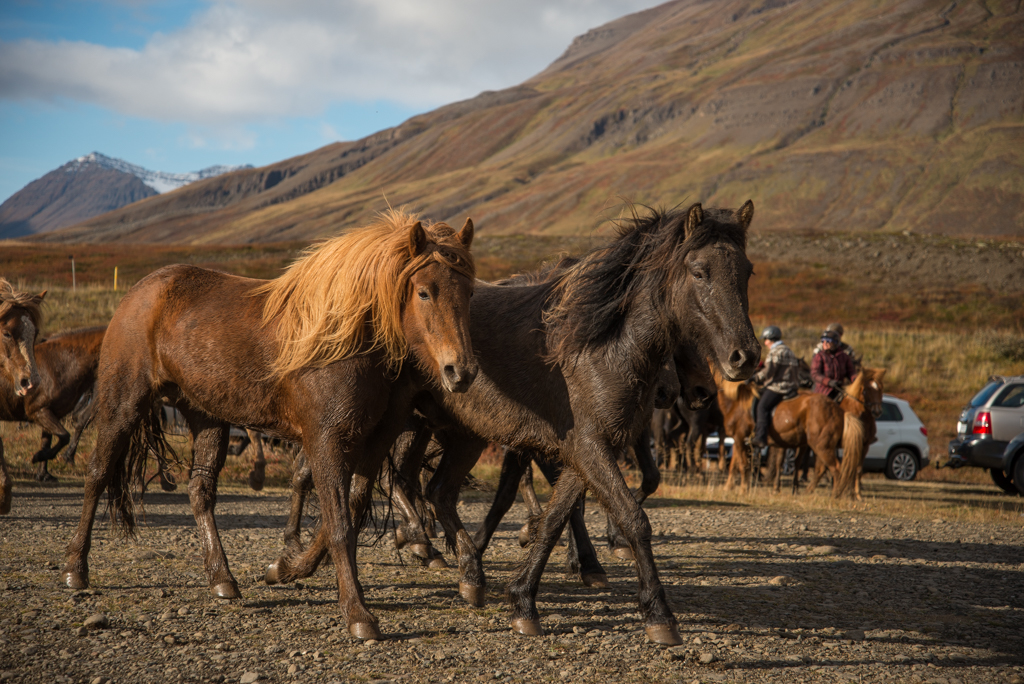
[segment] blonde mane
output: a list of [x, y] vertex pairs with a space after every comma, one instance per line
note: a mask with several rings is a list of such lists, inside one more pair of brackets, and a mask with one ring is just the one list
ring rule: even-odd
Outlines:
[[305, 367], [321, 367], [361, 353], [383, 351], [391, 368], [399, 367], [407, 353], [407, 344], [401, 321], [408, 280], [413, 273], [432, 262], [438, 262], [472, 279], [476, 276], [471, 254], [459, 241], [454, 230], [445, 223], [423, 224], [428, 244], [417, 256], [410, 252], [410, 229], [417, 221], [417, 216], [398, 210], [388, 210], [375, 222], [312, 246], [279, 277], [256, 288], [253, 295], [266, 295], [263, 313], [263, 325], [275, 324], [279, 345], [272, 371], [279, 376]]
[[0, 277], [0, 318], [4, 317], [13, 309], [19, 307], [26, 310], [38, 334], [42, 323], [42, 304], [45, 293], [38, 295], [17, 291], [11, 283], [4, 278]]

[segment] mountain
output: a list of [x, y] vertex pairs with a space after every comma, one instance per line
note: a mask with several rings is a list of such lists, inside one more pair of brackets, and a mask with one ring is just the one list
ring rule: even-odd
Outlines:
[[667, 206], [695, 201], [731, 207], [753, 198], [758, 230], [847, 230], [978, 235], [1024, 235], [1024, 40], [1024, 13], [1016, 3], [885, 0], [869, 3], [824, 0], [676, 0], [612, 22], [580, 36], [546, 70], [518, 86], [439, 108], [359, 141], [335, 144], [276, 164], [196, 182], [176, 192], [150, 198], [44, 237], [48, 240], [227, 243], [312, 239], [367, 220], [390, 203], [456, 224], [471, 215], [480, 230], [492, 234], [542, 233], [585, 234], [608, 225], [626, 201]]
[[213, 166], [194, 173], [176, 174], [148, 170], [124, 161], [95, 152], [73, 160], [28, 185], [0, 205], [0, 238], [18, 237], [55, 230], [122, 207], [147, 197], [174, 190], [188, 184], [246, 167]]

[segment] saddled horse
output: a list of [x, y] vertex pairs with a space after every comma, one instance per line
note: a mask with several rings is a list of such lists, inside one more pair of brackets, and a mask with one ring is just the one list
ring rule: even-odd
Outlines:
[[474, 233], [471, 220], [458, 233], [444, 223], [424, 224], [405, 212], [391, 211], [369, 226], [352, 230], [312, 247], [279, 278], [265, 282], [184, 265], [168, 266], [148, 275], [128, 292], [113, 316], [101, 354], [97, 391], [97, 443], [86, 480], [82, 518], [68, 548], [62, 578], [70, 588], [81, 589], [89, 585], [87, 558], [98, 497], [107, 489], [113, 519], [130, 532], [134, 525], [134, 504], [129, 485], [152, 447], [160, 448], [155, 407], [160, 397], [168, 397], [184, 415], [193, 438], [189, 493], [203, 548], [206, 573], [213, 596], [226, 599], [241, 597], [219, 539], [214, 514], [217, 478], [226, 458], [229, 424], [241, 425], [302, 444], [318, 491], [323, 531], [336, 569], [341, 610], [353, 637], [380, 638], [379, 624], [365, 604], [356, 569], [357, 537], [382, 461], [403, 426], [414, 395], [428, 386], [441, 392], [465, 392], [478, 372], [467, 325], [475, 272], [469, 249]]
[[[39, 464], [35, 479], [41, 481], [56, 481], [47, 469], [47, 462], [57, 456], [67, 445], [73, 458], [70, 441], [76, 449], [81, 435], [91, 418], [88, 400], [94, 386], [100, 351], [106, 327], [94, 327], [64, 333], [49, 337], [35, 345], [35, 357], [40, 379], [38, 384], [23, 397], [17, 397], [14, 386], [0, 378], [0, 420], [29, 421], [42, 427], [40, 447], [30, 461]], [[63, 417], [76, 413], [74, 436], [62, 425]], [[54, 435], [58, 441], [53, 444]]]
[[[815, 454], [815, 469], [808, 484], [807, 491], [813, 491], [826, 469], [833, 475], [833, 497], [838, 498], [849, 490], [851, 497], [861, 500], [860, 482], [864, 457], [869, 446], [876, 438], [875, 418], [881, 412], [883, 389], [882, 383], [886, 370], [863, 367], [852, 383], [844, 387], [839, 402], [820, 394], [802, 394], [795, 399], [781, 402], [776, 409], [769, 431], [769, 445], [792, 448], [809, 447]], [[843, 451], [841, 465], [837, 457], [836, 449], [841, 444]]]
[[[13, 388], [13, 399], [9, 398], [6, 391], [0, 392], [0, 410], [13, 416], [18, 409], [17, 405], [41, 381], [35, 357], [35, 347], [42, 321], [41, 306], [46, 293], [34, 294], [17, 291], [6, 279], [0, 278], [0, 381]], [[2, 443], [0, 439], [0, 514], [6, 514], [10, 512], [12, 487]]]

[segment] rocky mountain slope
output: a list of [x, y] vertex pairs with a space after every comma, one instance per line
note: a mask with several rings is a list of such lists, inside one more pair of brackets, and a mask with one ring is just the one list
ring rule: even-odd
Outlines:
[[154, 171], [94, 152], [73, 160], [29, 184], [0, 205], [0, 239], [17, 237], [50, 231], [75, 224], [157, 194], [171, 191], [188, 184], [243, 167], [214, 166], [197, 172], [178, 174]]
[[709, 205], [737, 206], [749, 197], [755, 201], [757, 229], [904, 231], [967, 235], [1018, 235], [1024, 232], [1024, 66], [1024, 13], [1018, 3], [905, 0], [851, 4], [834, 0], [676, 0], [607, 24], [580, 37], [547, 69], [522, 85], [446, 106], [359, 141], [334, 145], [266, 167], [228, 174], [106, 214], [46, 238], [58, 240], [229, 243], [312, 238], [367, 220], [389, 202], [450, 223], [472, 215], [480, 230], [491, 233], [585, 233], [602, 227], [622, 209], [624, 199], [659, 206], [700, 200]]

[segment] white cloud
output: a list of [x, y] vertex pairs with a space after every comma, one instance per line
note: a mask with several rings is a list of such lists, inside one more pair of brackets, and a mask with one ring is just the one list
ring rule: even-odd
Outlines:
[[543, 69], [567, 47], [574, 36], [620, 16], [651, 6], [656, 0], [290, 0], [239, 0], [215, 2], [178, 32], [153, 35], [141, 51], [80, 42], [0, 41], [0, 99], [55, 102], [66, 98], [107, 108], [124, 115], [203, 126], [226, 126], [298, 116], [317, 116], [333, 103], [385, 100], [422, 110], [521, 82]]

